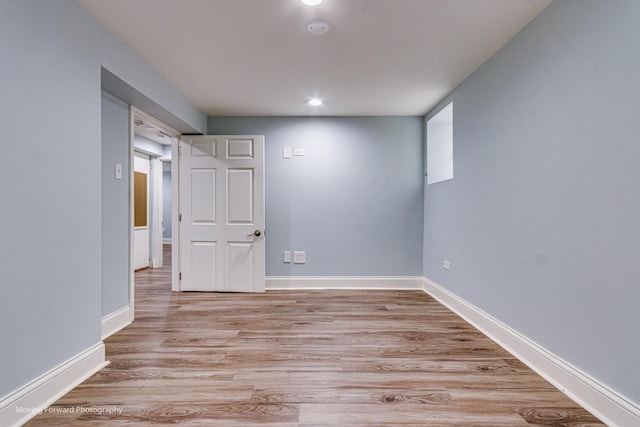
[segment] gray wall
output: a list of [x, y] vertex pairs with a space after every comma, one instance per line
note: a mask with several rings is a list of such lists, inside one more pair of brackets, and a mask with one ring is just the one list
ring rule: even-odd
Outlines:
[[[422, 248], [423, 182], [422, 119], [417, 117], [269, 118], [210, 118], [208, 122], [209, 134], [263, 134], [266, 140], [265, 167], [266, 190], [267, 276], [406, 276], [421, 275]], [[282, 253], [286, 250], [305, 250], [308, 262], [303, 265], [283, 264]], [[282, 146], [306, 149], [305, 157], [282, 158]]]
[[100, 42], [99, 34], [92, 30], [90, 21], [79, 16], [77, 5], [69, 3], [2, 1], [0, 17], [0, 81], [2, 97], [0, 116], [3, 120], [3, 164], [0, 182], [0, 222], [2, 229], [0, 255], [3, 294], [0, 303], [0, 396], [9, 393], [100, 340], [101, 225], [100, 108], [99, 63], [94, 47]]
[[0, 70], [0, 115], [3, 121], [3, 163], [0, 182], [0, 242], [0, 267], [3, 293], [0, 304], [0, 397], [8, 394], [100, 341], [101, 299], [102, 228], [101, 91], [102, 66], [109, 69], [131, 88], [135, 88], [179, 118], [178, 122], [193, 124], [179, 129], [186, 132], [191, 127], [202, 131], [206, 126], [205, 116], [185, 101], [183, 97], [138, 57], [99, 25], [73, 0], [38, 0], [26, 1], [0, 0], [0, 56], [3, 60]]
[[[425, 196], [424, 275], [467, 300], [631, 400], [640, 403], [640, 379], [636, 373], [640, 353], [640, 261], [640, 198], [637, 191], [640, 180], [640, 30], [640, 1], [600, 1], [567, 0], [554, 2], [449, 97], [454, 103], [454, 180], [427, 186]], [[444, 258], [453, 263], [450, 273], [441, 268]]]
[[164, 146], [141, 135], [135, 134], [134, 137], [134, 147], [136, 150], [154, 157], [160, 157], [164, 155]]
[[[130, 183], [128, 171], [129, 167], [129, 115], [128, 106], [107, 94], [103, 94], [102, 103], [102, 317], [128, 305], [129, 301], [129, 276], [130, 272], [129, 261], [129, 197]], [[114, 172], [116, 162], [120, 163], [123, 169], [122, 180], [116, 180]]]

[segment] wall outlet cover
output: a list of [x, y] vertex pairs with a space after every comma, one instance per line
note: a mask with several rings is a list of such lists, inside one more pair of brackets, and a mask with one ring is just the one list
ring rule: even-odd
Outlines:
[[294, 263], [298, 264], [302, 264], [306, 263], [306, 255], [305, 251], [294, 251]]

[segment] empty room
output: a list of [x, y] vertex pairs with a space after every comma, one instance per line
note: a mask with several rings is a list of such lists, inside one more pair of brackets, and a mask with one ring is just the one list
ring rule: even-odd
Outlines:
[[0, 0], [0, 113], [4, 125], [0, 227], [0, 426], [535, 426], [640, 426], [640, 195], [640, 1], [627, 0]]

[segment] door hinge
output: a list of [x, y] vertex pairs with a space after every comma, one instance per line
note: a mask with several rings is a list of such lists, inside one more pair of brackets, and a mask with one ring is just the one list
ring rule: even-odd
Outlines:
[[182, 215], [183, 214], [179, 213], [179, 219], [178, 217], [180, 223], [182, 220]]
[[179, 272], [179, 279], [181, 282], [182, 278], [182, 274], [183, 273]]

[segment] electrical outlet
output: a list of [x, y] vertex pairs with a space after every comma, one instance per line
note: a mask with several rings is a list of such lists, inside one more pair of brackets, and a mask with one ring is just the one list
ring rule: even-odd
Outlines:
[[290, 159], [292, 150], [291, 146], [284, 146], [283, 149], [283, 158], [286, 159]]
[[294, 263], [297, 264], [302, 264], [306, 263], [306, 255], [305, 251], [294, 251]]
[[291, 263], [291, 252], [289, 251], [284, 251], [283, 254], [283, 262], [286, 263]]
[[294, 155], [297, 156], [304, 156], [305, 154], [305, 149], [303, 148], [295, 148], [294, 151]]
[[443, 263], [443, 268], [448, 271], [450, 271], [451, 267], [450, 269], [450, 262], [446, 260], [444, 260]]

